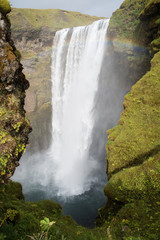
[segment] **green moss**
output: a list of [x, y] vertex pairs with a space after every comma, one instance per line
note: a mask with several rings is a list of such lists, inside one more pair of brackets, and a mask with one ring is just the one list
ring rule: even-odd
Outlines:
[[126, 203], [127, 202], [133, 202], [138, 199], [145, 199], [143, 200], [149, 199], [147, 200], [151, 202], [154, 201], [160, 201], [159, 192], [160, 194], [160, 155], [159, 153], [153, 157], [147, 158], [149, 159], [139, 166], [133, 167], [128, 168], [123, 170], [112, 176], [105, 188], [105, 194], [114, 200]]
[[[3, 49], [4, 53], [0, 58], [0, 78], [7, 79], [8, 77], [12, 78], [12, 89], [8, 92], [8, 84], [6, 84], [6, 80], [3, 80], [0, 85], [0, 184], [6, 182], [9, 177], [11, 177], [18, 163], [18, 161], [24, 151], [26, 146], [28, 133], [30, 128], [29, 125], [29, 121], [25, 119], [24, 115], [23, 104], [23, 100], [25, 96], [24, 90], [26, 82], [24, 76], [21, 72], [21, 67], [18, 68], [18, 64], [17, 59], [19, 62], [18, 52], [13, 50], [12, 46], [7, 42], [6, 42]], [[9, 66], [14, 63], [14, 67], [12, 67], [12, 72]], [[13, 74], [14, 69], [17, 72]], [[17, 65], [15, 64], [17, 61]]]
[[14, 52], [16, 56], [18, 61], [22, 60], [21, 59], [21, 53], [17, 50]]
[[156, 39], [154, 39], [151, 43], [151, 47], [153, 48], [154, 52], [158, 52], [160, 49], [160, 37]]
[[137, 31], [138, 31], [137, 27], [140, 23], [140, 21], [137, 16], [139, 15], [144, 8], [144, 7], [148, 2], [150, 0], [125, 0], [117, 11], [113, 13], [112, 17], [111, 17], [109, 26], [108, 30], [109, 36], [111, 39], [115, 39], [131, 41], [132, 42], [136, 41], [137, 36]]
[[160, 1], [158, 0], [150, 0], [141, 13], [141, 15], [145, 15], [143, 16], [147, 15], [150, 16], [154, 14], [156, 10], [157, 13], [158, 11], [158, 9], [160, 5]]
[[[109, 137], [109, 142], [107, 145], [107, 157], [109, 181], [104, 190], [105, 193], [109, 199], [110, 204], [104, 208], [104, 217], [106, 220], [107, 234], [110, 239], [120, 240], [121, 239], [136, 239], [148, 240], [159, 239], [160, 226], [159, 228], [160, 220], [159, 218], [160, 206], [160, 143], [159, 139], [160, 133], [160, 127], [159, 123], [160, 117], [160, 61], [160, 52], [157, 52], [151, 62], [151, 68], [132, 88], [131, 92], [126, 95], [123, 105], [124, 109], [119, 122], [119, 125], [108, 131]], [[115, 208], [113, 212], [114, 202], [115, 204]], [[120, 209], [116, 206], [121, 206]]]
[[121, 208], [121, 209], [116, 216], [112, 220], [109, 226], [108, 227], [108, 232], [112, 238], [108, 239], [119, 240], [123, 239], [126, 240], [152, 240], [159, 239], [160, 237], [160, 216], [159, 211], [160, 213], [160, 207], [159, 203], [153, 202], [152, 204], [148, 202], [144, 202], [143, 200], [137, 200], [136, 202], [127, 204]]
[[22, 154], [24, 152], [26, 145], [26, 141], [24, 137], [22, 136], [25, 136], [29, 129], [29, 122], [21, 115], [21, 111], [19, 108], [20, 103], [21, 99], [16, 98], [15, 96], [9, 93], [8, 94], [2, 91], [0, 98], [1, 103], [0, 110], [0, 182], [4, 182], [5, 178], [5, 176], [11, 177], [17, 163], [16, 162]]
[[5, 14], [9, 13], [11, 10], [10, 4], [8, 0], [0, 0], [0, 10]]
[[[50, 238], [52, 240], [62, 240], [62, 234], [66, 239], [75, 240], [107, 240], [106, 229], [102, 228], [98, 228], [91, 230], [78, 225], [68, 216], [63, 216], [61, 206], [53, 201], [49, 200], [45, 200], [37, 202], [25, 202], [22, 192], [22, 188], [20, 184], [11, 181], [0, 190], [0, 232], [7, 237], [7, 240], [30, 239], [27, 235], [32, 236], [41, 232], [40, 227], [40, 222], [44, 217], [48, 217], [52, 221], [57, 222], [51, 228], [49, 232]], [[12, 219], [8, 217], [5, 222], [1, 225], [2, 220], [4, 219], [8, 210], [12, 216]]]
[[125, 109], [122, 115], [120, 120], [121, 124], [113, 130], [109, 130], [109, 140], [114, 140], [113, 143], [107, 146], [107, 152], [109, 164], [108, 167], [108, 172], [109, 176], [113, 173], [125, 167], [128, 167], [137, 164], [139, 164], [146, 160], [148, 156], [159, 149], [159, 142], [160, 128], [159, 124], [160, 114], [160, 98], [159, 100], [160, 92], [160, 67], [159, 69], [160, 60], [159, 59], [160, 53], [157, 53], [152, 61], [152, 66], [151, 71], [147, 73], [144, 77], [133, 86], [131, 92], [125, 96], [124, 107]]

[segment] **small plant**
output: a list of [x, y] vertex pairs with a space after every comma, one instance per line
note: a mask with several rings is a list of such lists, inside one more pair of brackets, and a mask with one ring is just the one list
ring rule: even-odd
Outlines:
[[[52, 238], [50, 237], [49, 237], [48, 233], [52, 225], [56, 223], [55, 221], [50, 222], [49, 218], [45, 217], [44, 219], [40, 221], [40, 225], [42, 232], [37, 234], [38, 235], [34, 234], [32, 235], [34, 236], [28, 236], [30, 239], [35, 240], [49, 240]], [[65, 240], [64, 238], [63, 240]]]
[[40, 221], [40, 226], [42, 230], [46, 232], [47, 236], [48, 234], [48, 232], [51, 226], [57, 222], [54, 221], [50, 222], [49, 218], [45, 217], [44, 219]]

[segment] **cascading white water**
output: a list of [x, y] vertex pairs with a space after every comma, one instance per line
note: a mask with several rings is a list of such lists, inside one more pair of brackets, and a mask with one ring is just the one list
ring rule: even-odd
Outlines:
[[[105, 147], [106, 137], [105, 132], [110, 126], [110, 121], [111, 115], [114, 115], [111, 104], [106, 107], [106, 103], [114, 94], [108, 86], [110, 79], [102, 73], [108, 64], [108, 60], [104, 64], [104, 55], [106, 52], [106, 45], [107, 41], [106, 36], [109, 20], [105, 19], [95, 22], [88, 26], [65, 29], [57, 32], [54, 38], [52, 58], [52, 140], [50, 145], [47, 150], [39, 150], [39, 152], [32, 153], [28, 151], [24, 154], [20, 164], [15, 173], [13, 179], [22, 183], [24, 194], [29, 196], [29, 200], [37, 200], [45, 198], [57, 199], [79, 195], [91, 189], [93, 183], [98, 183], [99, 186], [106, 181], [105, 170]], [[110, 84], [114, 90], [115, 83], [113, 79]]]
[[[44, 199], [53, 199], [62, 205], [64, 213], [71, 216], [79, 223], [85, 226], [89, 226], [91, 220], [92, 224], [97, 214], [97, 209], [105, 204], [106, 200], [103, 193], [103, 188], [106, 183], [105, 164], [105, 144], [107, 140], [106, 130], [116, 125], [123, 109], [122, 104], [124, 95], [131, 89], [132, 82], [128, 81], [128, 68], [124, 69], [124, 74], [117, 69], [117, 60], [112, 50], [108, 45], [106, 34], [109, 20], [100, 20], [87, 27], [81, 27], [70, 29], [65, 29], [57, 32], [54, 39], [52, 59], [52, 136], [51, 146], [48, 146], [48, 141], [44, 142], [45, 149], [41, 149], [41, 144], [37, 138], [37, 147], [33, 151], [27, 150], [20, 161], [20, 165], [16, 170], [12, 179], [22, 183], [25, 199], [31, 201], [36, 201]], [[48, 139], [48, 131], [45, 133], [46, 126], [51, 127], [46, 125], [47, 120], [42, 127], [43, 132]], [[51, 118], [49, 113], [46, 118]]]
[[91, 184], [97, 180], [93, 173], [99, 168], [98, 160], [90, 156], [89, 150], [92, 142], [92, 136], [94, 124], [94, 113], [96, 106], [95, 98], [98, 88], [99, 75], [100, 73], [105, 48], [106, 38], [106, 33], [109, 20], [104, 19], [95, 22], [91, 25], [83, 27], [78, 27], [71, 29], [65, 29], [57, 32], [54, 39], [52, 58], [52, 142], [50, 150], [50, 155], [48, 163], [48, 168], [53, 170], [52, 179], [58, 190], [57, 194], [61, 196], [70, 196], [80, 194], [89, 189]]

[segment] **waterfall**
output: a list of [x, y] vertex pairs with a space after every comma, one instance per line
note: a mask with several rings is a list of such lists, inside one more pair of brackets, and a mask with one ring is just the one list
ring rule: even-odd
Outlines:
[[[128, 80], [128, 70], [127, 66], [123, 73], [117, 68], [117, 56], [112, 51], [112, 47], [108, 42], [106, 38], [107, 29], [109, 20], [103, 19], [88, 26], [62, 30], [57, 32], [54, 38], [52, 58], [52, 126], [51, 130], [52, 140], [48, 147], [48, 141], [44, 142], [45, 148], [34, 152], [27, 150], [20, 161], [20, 165], [16, 170], [12, 179], [22, 183], [25, 199], [31, 201], [36, 201], [44, 199], [52, 199], [59, 202], [62, 205], [64, 214], [70, 215], [79, 223], [86, 226], [94, 221], [97, 214], [97, 209], [104, 205], [106, 200], [103, 193], [103, 188], [107, 181], [105, 170], [106, 166], [105, 157], [106, 153], [105, 146], [107, 139], [106, 130], [116, 125], [123, 110], [122, 104], [125, 95], [130, 89], [133, 83]], [[46, 118], [51, 118], [49, 114]]]
[[61, 196], [67, 196], [78, 195], [90, 189], [91, 184], [97, 180], [95, 173], [100, 167], [97, 159], [90, 155], [90, 149], [92, 142], [92, 136], [94, 128], [94, 122], [96, 107], [95, 97], [98, 90], [98, 85], [102, 63], [106, 45], [106, 33], [109, 20], [104, 19], [95, 22], [88, 26], [78, 27], [71, 29], [64, 29], [56, 33], [53, 44], [52, 63], [52, 141], [49, 153], [51, 154], [48, 163], [48, 167], [54, 169], [52, 177], [54, 182], [58, 189], [57, 194]]
[[[23, 186], [23, 191], [27, 200], [53, 199], [59, 201], [59, 199], [70, 199], [74, 196], [78, 196], [93, 189], [97, 192], [101, 191], [101, 195], [103, 199], [103, 193], [102, 189], [106, 182], [105, 165], [105, 146], [107, 139], [106, 130], [112, 127], [117, 123], [122, 107], [123, 97], [127, 87], [121, 90], [119, 76], [114, 76], [114, 61], [108, 56], [107, 51], [108, 44], [106, 36], [109, 20], [102, 19], [90, 25], [57, 31], [53, 41], [52, 60], [52, 140], [50, 145], [47, 150], [40, 150], [34, 153], [28, 151], [23, 155], [20, 165], [16, 170], [12, 180], [21, 182]], [[123, 86], [127, 86], [126, 82]], [[125, 81], [122, 78], [121, 82]]]

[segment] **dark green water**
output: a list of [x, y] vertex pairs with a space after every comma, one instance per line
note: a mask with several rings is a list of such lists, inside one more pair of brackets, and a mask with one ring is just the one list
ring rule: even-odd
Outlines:
[[[61, 197], [54, 196], [50, 199], [55, 201], [61, 204], [63, 211], [64, 215], [69, 215], [79, 224], [83, 226], [91, 228], [94, 227], [95, 218], [96, 218], [98, 211], [100, 207], [104, 206], [106, 199], [103, 192], [103, 188], [102, 184], [100, 185], [96, 184], [98, 185], [93, 185], [91, 189], [83, 194], [81, 195], [76, 196], [64, 199], [60, 198]], [[25, 194], [25, 199], [28, 201], [37, 201], [47, 199], [45, 192], [38, 190], [33, 191], [33, 190], [29, 193]]]

